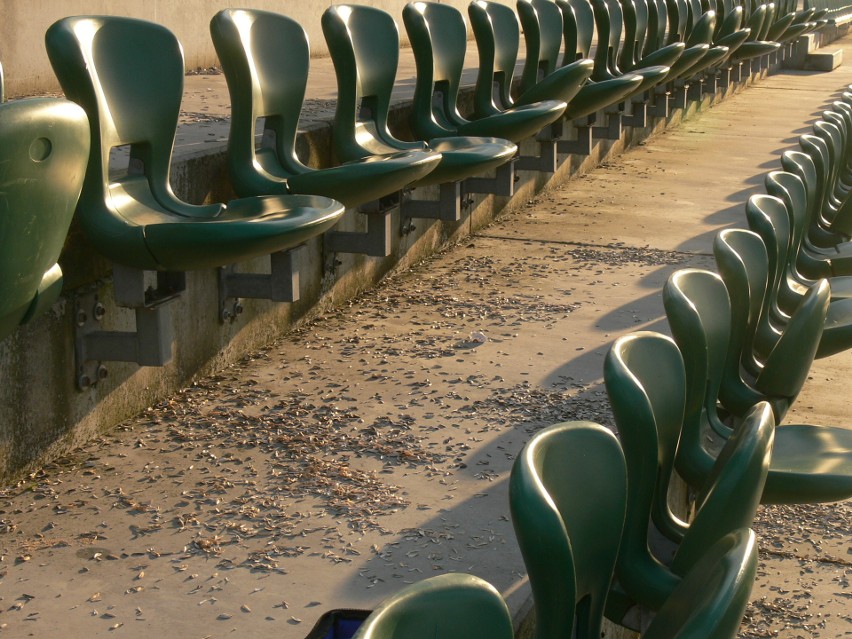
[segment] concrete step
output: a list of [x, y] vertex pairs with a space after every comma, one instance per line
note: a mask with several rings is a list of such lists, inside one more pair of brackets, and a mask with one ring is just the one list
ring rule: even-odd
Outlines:
[[843, 53], [841, 49], [837, 49], [833, 51], [821, 50], [817, 52], [808, 53], [805, 59], [803, 67], [806, 70], [821, 71], [825, 72], [832, 71], [840, 66], [843, 61]]

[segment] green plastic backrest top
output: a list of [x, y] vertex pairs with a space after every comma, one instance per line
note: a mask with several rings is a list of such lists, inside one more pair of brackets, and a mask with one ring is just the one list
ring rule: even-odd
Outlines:
[[517, 9], [526, 42], [526, 57], [523, 70], [520, 90], [522, 93], [532, 88], [543, 78], [554, 72], [558, 65], [559, 52], [562, 47], [564, 22], [560, 8], [553, 0], [518, 0]]
[[[290, 193], [315, 194], [334, 198], [350, 208], [383, 197], [398, 190], [424, 173], [426, 162], [438, 163], [440, 156], [430, 160], [426, 151], [405, 152], [383, 157], [381, 161], [366, 161], [315, 169], [302, 164], [296, 153], [296, 139], [301, 108], [305, 95], [310, 59], [308, 39], [304, 29], [291, 18], [271, 12], [242, 9], [225, 9], [215, 15], [210, 24], [211, 34], [227, 80], [232, 103], [232, 115], [229, 140], [228, 161], [232, 183], [240, 197]], [[256, 146], [256, 133], [260, 120], [263, 124], [263, 135], [260, 147]]]
[[652, 8], [647, 0], [634, 0], [634, 4], [637, 23], [636, 41], [637, 45], [635, 52], [637, 62], [642, 56], [642, 52], [645, 48], [651, 25], [651, 13], [654, 12], [654, 22], [656, 27], [656, 2]]
[[[842, 153], [844, 149], [848, 149], [850, 145], [850, 130], [852, 130], [852, 105], [846, 101], [852, 97], [848, 92], [844, 92], [841, 97], [843, 99], [832, 101], [830, 109], [823, 110], [821, 117], [821, 121], [830, 123], [837, 128], [840, 136], [841, 146], [838, 150]], [[849, 158], [842, 158], [840, 161], [840, 172], [842, 176], [850, 167], [850, 162]], [[817, 126], [815, 122], [814, 128], [816, 133]]]
[[[637, 64], [645, 54], [643, 53], [648, 46], [649, 40], [655, 40], [659, 26], [658, 22], [659, 18], [656, 3], [651, 0], [634, 0], [634, 4], [636, 20], [636, 46], [634, 52], [635, 60]], [[654, 46], [649, 52], [659, 48], [655, 41]]]
[[[467, 31], [463, 15], [454, 7], [434, 2], [414, 2], [406, 5], [402, 12], [404, 24], [414, 53], [417, 75], [413, 104], [412, 125], [419, 138], [428, 139], [454, 134], [456, 128], [465, 122], [458, 110], [457, 102], [467, 43]], [[440, 96], [441, 108], [435, 108], [434, 102]]]
[[683, 0], [666, 0], [667, 11], [668, 15], [668, 34], [667, 45], [674, 42], [685, 41], [686, 35], [688, 16], [688, 12], [686, 4]]
[[[651, 486], [629, 485], [627, 526], [638, 524], [630, 510], [634, 508], [647, 509], [642, 518], [647, 526], [648, 515], [653, 516], [656, 526], [669, 537], [679, 541], [686, 529], [686, 524], [673, 514], [668, 504], [670, 480], [684, 418], [686, 393], [684, 363], [679, 349], [671, 338], [651, 331], [637, 331], [617, 339], [608, 353], [604, 365], [604, 381], [617, 424], [624, 424], [625, 428], [619, 427], [619, 436], [627, 455], [628, 475], [653, 477]], [[653, 475], [646, 475], [641, 466], [631, 466], [646, 455], [648, 451], [653, 451]]]
[[[437, 163], [440, 159], [429, 160], [426, 152], [420, 151], [384, 156], [381, 161], [366, 161], [316, 169], [301, 163], [296, 152], [296, 139], [301, 108], [305, 95], [310, 59], [308, 39], [304, 29], [291, 18], [266, 11], [226, 8], [215, 15], [210, 24], [211, 34], [227, 80], [232, 103], [232, 116], [229, 139], [228, 162], [232, 182], [237, 193], [243, 197], [286, 193], [313, 194], [334, 198], [349, 208], [381, 198], [401, 188], [424, 173], [426, 162]], [[260, 121], [264, 125], [260, 147], [256, 146], [256, 132]]]
[[[784, 200], [772, 195], [757, 194], [750, 197], [746, 207], [746, 213], [749, 227], [761, 237], [766, 247], [770, 275], [767, 298], [764, 302], [765, 314], [756, 328], [755, 351], [758, 361], [763, 361], [777, 344], [782, 334], [778, 327], [782, 327], [787, 324], [791, 316], [798, 308], [807, 288], [795, 281], [795, 269], [796, 249], [793, 245], [793, 234], [790, 211]], [[773, 191], [780, 194], [775, 183]], [[760, 371], [752, 371], [755, 377]]]
[[829, 198], [830, 196], [834, 204], [840, 204], [835, 199], [834, 190], [840, 175], [845, 158], [844, 147], [841, 133], [836, 124], [819, 119], [813, 126], [815, 137], [822, 141], [826, 162], [826, 178]]
[[561, 62], [563, 66], [575, 60], [583, 57], [580, 51], [580, 44], [576, 14], [572, 6], [565, 0], [556, 0], [557, 5], [562, 15], [564, 52]]
[[834, 188], [838, 206], [841, 207], [848, 191], [844, 183], [844, 176], [848, 171], [847, 153], [849, 136], [849, 123], [846, 118], [851, 116], [846, 110], [850, 107], [842, 102], [834, 102], [835, 111], [823, 111], [822, 120], [815, 122], [813, 126], [815, 135], [822, 138], [830, 147], [831, 161], [837, 164], [834, 173]]
[[[176, 199], [169, 181], [170, 163], [183, 89], [184, 71], [182, 49], [170, 30], [156, 24], [127, 17], [68, 17], [55, 23], [45, 32], [48, 55], [66, 96], [83, 107], [90, 119], [92, 148], [79, 208], [79, 219], [84, 230], [97, 249], [118, 262], [140, 268], [157, 269], [157, 262], [145, 247], [144, 230], [146, 224], [173, 220], [175, 216], [214, 218], [223, 209], [222, 205], [193, 206]], [[129, 169], [126, 175], [109, 179], [110, 150], [123, 145], [130, 145]], [[113, 203], [134, 200], [138, 206], [120, 208]]]
[[614, 435], [602, 426], [589, 422], [573, 422], [553, 425], [537, 433], [524, 448], [514, 464], [510, 480], [510, 501], [513, 523], [529, 577], [536, 609], [536, 639], [571, 636], [576, 621], [577, 639], [599, 639], [605, 602], [617, 555], [625, 515], [626, 475], [623, 453]]
[[671, 513], [667, 498], [675, 456], [683, 422], [685, 399], [685, 378], [683, 361], [679, 350], [670, 338], [651, 332], [636, 332], [617, 339], [608, 353], [604, 365], [604, 380], [625, 455], [628, 478], [627, 511], [617, 570], [620, 586], [635, 600], [654, 611], [659, 608], [680, 580], [650, 553], [647, 527], [652, 516], [658, 528], [669, 536], [682, 537], [688, 527]]
[[[621, 36], [624, 22], [620, 5], [614, 0], [591, 0], [593, 10], [595, 14], [595, 26], [598, 36], [598, 47], [595, 53], [595, 70], [592, 75], [592, 80], [608, 80], [622, 74], [617, 65], [618, 55], [621, 48]], [[609, 43], [607, 47], [600, 46], [604, 41]]]
[[720, 423], [716, 407], [730, 336], [730, 303], [724, 283], [717, 274], [697, 269], [682, 269], [673, 274], [663, 287], [663, 300], [667, 318], [672, 330], [672, 334], [683, 356], [686, 373], [686, 400], [685, 419], [676, 463], [679, 472], [692, 486], [701, 486], [713, 463], [713, 457], [702, 447], [708, 427], [720, 433], [730, 432], [728, 428]]
[[[474, 32], [480, 51], [480, 71], [474, 96], [474, 111], [479, 120], [467, 121], [458, 111], [457, 102], [467, 40], [465, 22], [461, 13], [449, 5], [432, 2], [416, 2], [404, 6], [403, 17], [418, 68], [411, 122], [412, 129], [419, 138], [428, 139], [458, 135], [492, 135], [516, 141], [537, 135], [542, 128], [560, 117], [566, 106], [563, 101], [535, 101], [535, 95], [520, 95], [518, 108], [504, 102], [511, 99], [508, 86], [501, 86], [500, 95], [495, 95], [489, 78], [501, 85], [506, 76], [504, 70], [495, 75], [495, 25], [503, 22], [500, 15], [492, 17], [481, 7], [472, 7], [471, 12], [476, 15]], [[517, 21], [510, 8], [499, 6], [509, 12], [507, 29], [517, 35]], [[561, 26], [558, 37], [561, 42]]]
[[352, 639], [513, 639], [513, 628], [511, 616], [505, 603], [494, 587], [480, 578], [460, 573], [449, 573], [427, 579], [406, 587], [383, 602], [365, 621], [356, 632]]
[[669, 44], [680, 41], [684, 41], [685, 24], [686, 18], [682, 16], [676, 0], [660, 0], [665, 7], [667, 18], [666, 16], [667, 30], [664, 44]]
[[324, 35], [333, 61], [338, 87], [337, 106], [334, 125], [334, 147], [340, 162], [360, 159], [371, 155], [392, 153], [401, 150], [426, 149], [422, 142], [404, 142], [393, 137], [388, 128], [389, 105], [398, 65], [399, 51], [399, 37], [397, 25], [392, 17], [383, 11], [370, 7], [344, 4], [330, 7], [323, 13], [321, 21]]
[[[795, 290], [791, 285], [790, 262], [796, 258], [785, 250], [790, 233], [791, 210], [801, 208], [802, 182], [795, 175], [776, 171], [767, 184], [787, 201], [768, 195], [751, 197], [746, 208], [749, 226], [763, 237], [768, 249], [770, 272], [775, 272], [777, 283], [770, 295], [778, 298], [781, 292], [786, 292], [790, 315], [776, 311], [775, 323], [783, 328], [783, 333], [762, 327], [758, 332], [758, 339], [765, 333], [768, 337], [754, 342], [764, 357], [764, 367], [760, 372], [757, 387], [766, 394], [787, 398], [778, 406], [784, 410], [792, 403], [805, 381], [811, 360], [822, 337], [827, 309], [821, 309], [822, 303], [812, 299], [806, 305], [805, 300], [824, 284], [830, 300], [829, 280], [819, 280], [810, 285], [810, 291], [796, 282]], [[804, 330], [804, 337], [796, 337], [797, 331]], [[791, 328], [800, 326], [806, 324], [809, 328]], [[824, 322], [818, 327], [817, 322]]]
[[[831, 110], [823, 111], [822, 118], [835, 124], [841, 132], [845, 148], [848, 148], [850, 140], [850, 131], [852, 131], [852, 105], [845, 101], [852, 97], [847, 91], [841, 97], [844, 99], [832, 101]], [[849, 161], [847, 160], [845, 165], [848, 169]]]
[[[835, 235], [825, 230], [822, 225], [829, 223], [822, 218], [821, 207], [823, 188], [815, 163], [809, 154], [798, 151], [785, 151], [781, 158], [781, 163], [784, 170], [794, 174], [800, 178], [805, 186], [808, 206], [806, 236], [808, 240], [818, 246], [834, 246], [838, 240]], [[800, 140], [800, 143], [807, 144], [807, 140]]]
[[[730, 338], [730, 302], [727, 290], [722, 279], [718, 274], [699, 269], [681, 269], [670, 276], [663, 288], [663, 298], [667, 319], [672, 330], [672, 334], [684, 358], [687, 381], [686, 425], [692, 428], [701, 421], [704, 412], [715, 413], [715, 399], [709, 399], [717, 394]], [[689, 440], [690, 444], [694, 445], [701, 441], [697, 435]]]
[[816, 177], [816, 189], [810, 197], [815, 197], [815, 204], [818, 208], [819, 214], [819, 223], [826, 227], [830, 227], [834, 220], [835, 212], [831, 205], [831, 192], [829, 186], [828, 150], [823, 140], [809, 134], [805, 134], [799, 137], [799, 146], [813, 165]]
[[[800, 279], [811, 278], [830, 277], [832, 273], [830, 263], [824, 260], [818, 259], [806, 252], [805, 247], [810, 245], [807, 235], [809, 210], [807, 191], [805, 184], [799, 176], [785, 171], [773, 171], [768, 174], [765, 180], [765, 185], [768, 193], [782, 200], [787, 210], [791, 226], [791, 253], [788, 263], [788, 271], [793, 278]], [[799, 272], [800, 266], [803, 272]]]
[[[241, 195], [288, 193], [286, 177], [309, 171], [296, 157], [295, 142], [299, 118], [306, 88], [310, 58], [307, 36], [302, 27], [290, 18], [270, 12], [239, 9], [226, 9], [216, 14], [210, 22], [211, 35], [228, 84], [231, 103], [231, 120], [228, 155], [229, 168], [235, 187]], [[256, 150], [255, 137], [258, 122], [264, 120], [264, 146]]]
[[[826, 151], [828, 166], [827, 185], [832, 213], [831, 224], [832, 230], [847, 234], [850, 229], [850, 210], [848, 203], [849, 187], [844, 181], [844, 174], [848, 173], [847, 159], [849, 155], [847, 150], [845, 124], [841, 116], [831, 117], [833, 113], [823, 112], [823, 119], [815, 122], [813, 126], [815, 139], [821, 140]], [[810, 153], [804, 144], [812, 139], [809, 137], [800, 142], [804, 151]]]
[[[575, 25], [563, 24], [566, 35], [571, 27], [575, 26], [576, 30], [577, 55], [565, 59], [564, 63], [570, 62], [577, 58], [585, 58], [589, 57], [590, 52], [595, 33], [595, 17], [594, 12], [589, 0], [568, 0], [564, 3], [571, 7]], [[565, 35], [566, 56], [570, 53], [569, 43], [569, 37]], [[563, 19], [568, 15], [563, 12]]]
[[[682, 75], [704, 60], [708, 47], [696, 47], [679, 42], [665, 45], [665, 30], [668, 18], [664, 0], [632, 0], [622, 3], [625, 25], [625, 44], [622, 50], [619, 63], [622, 71], [629, 72], [661, 65], [669, 67], [668, 80]], [[687, 51], [688, 45], [692, 49]]]
[[623, 44], [624, 22], [624, 16], [622, 6], [618, 0], [605, 0], [609, 10], [608, 10], [610, 30], [610, 41], [612, 48], [610, 62], [612, 71], [617, 73], [618, 70], [616, 66], [619, 53]]
[[[708, 421], [704, 413], [708, 379], [707, 369], [710, 365], [708, 347], [700, 319], [683, 288], [691, 278], [704, 279], [704, 272], [691, 269], [674, 273], [663, 287], [663, 301], [669, 325], [683, 358], [686, 378], [686, 400], [683, 425], [676, 461], [676, 467], [681, 476], [692, 486], [702, 486], [714, 463], [714, 458], [705, 449], [703, 444]], [[723, 299], [723, 312], [729, 312], [730, 303]], [[719, 350], [715, 348], [714, 353], [718, 355]], [[693, 272], [702, 274], [693, 276]]]
[[[513, 105], [511, 91], [520, 40], [520, 29], [516, 15], [510, 7], [483, 0], [474, 0], [468, 7], [468, 13], [479, 53], [479, 70], [475, 91], [474, 103], [477, 116], [482, 117], [495, 114]], [[494, 83], [497, 83], [497, 105], [494, 101]]]
[[792, 232], [789, 212], [783, 201], [774, 195], [756, 194], [749, 198], [746, 207], [746, 215], [749, 227], [761, 237], [766, 247], [769, 267], [769, 276], [767, 292], [767, 298], [764, 303], [763, 320], [757, 330], [756, 345], [759, 353], [767, 354], [774, 345], [780, 335], [779, 331], [772, 331], [764, 324], [774, 318], [776, 322], [780, 319], [786, 322], [789, 316], [780, 308], [778, 298], [781, 288], [788, 288], [789, 264], [791, 260]]
[[56, 301], [62, 287], [62, 272], [57, 262], [67, 234], [82, 186], [89, 155], [89, 125], [84, 110], [69, 101], [54, 99], [29, 99], [0, 104], [0, 189], [3, 205], [0, 214], [0, 341], [8, 336], [16, 327], [40, 314]]
[[647, 26], [647, 12], [643, 13], [637, 5], [641, 4], [645, 6], [643, 0], [636, 2], [632, 0], [620, 0], [619, 4], [622, 11], [624, 32], [622, 45], [618, 61], [619, 68], [624, 71], [634, 68], [639, 59], [639, 55]]
[[841, 133], [842, 145], [837, 151], [839, 170], [836, 190], [839, 202], [838, 212], [833, 222], [834, 226], [842, 233], [847, 234], [852, 226], [852, 206], [849, 199], [849, 184], [852, 173], [852, 155], [849, 151], [852, 147], [852, 106], [844, 101], [834, 101], [833, 106], [833, 111], [824, 113], [823, 117], [834, 124]]
[[758, 234], [740, 229], [725, 229], [714, 238], [713, 250], [719, 272], [726, 286], [731, 304], [731, 330], [728, 351], [720, 387], [720, 397], [722, 404], [734, 412], [740, 414], [762, 399], [761, 395], [743, 381], [741, 366], [755, 376], [760, 372], [753, 355], [755, 334], [761, 324], [771, 331], [771, 326], [767, 319], [761, 320], [767, 298], [767, 288], [769, 280], [769, 261], [765, 244]]
[[[691, 269], [685, 269], [674, 274], [664, 287], [664, 303], [673, 334], [687, 364], [687, 424], [692, 420], [702, 384], [698, 381], [690, 382], [689, 375], [700, 375], [701, 359], [706, 365], [702, 416], [712, 425], [718, 418], [716, 408], [730, 332], [730, 304], [724, 284], [719, 276], [713, 273]], [[798, 395], [806, 380], [821, 338], [830, 299], [830, 288], [827, 280], [823, 279], [811, 286], [772, 349], [765, 358], [753, 386], [772, 406], [777, 419], [781, 419]], [[696, 440], [692, 439], [690, 445], [693, 455]], [[719, 427], [713, 426], [717, 432], [724, 432]]]
[[648, 25], [644, 47], [642, 52], [642, 56], [647, 56], [665, 45], [665, 40], [668, 18], [665, 0], [648, 0]]
[[594, 58], [595, 64], [592, 80], [601, 81], [614, 78], [617, 72], [613, 69], [615, 58], [618, 53], [621, 35], [620, 20], [611, 14], [611, 8], [606, 0], [590, 0], [594, 15], [595, 27], [598, 38], [598, 43]]
[[562, 45], [565, 22], [561, 8], [552, 0], [518, 0], [517, 7], [523, 29], [526, 46], [526, 57], [520, 89], [520, 94], [517, 101], [520, 105], [538, 101], [555, 99], [570, 104], [581, 91], [583, 86], [592, 74], [594, 63], [589, 59], [569, 61], [560, 66], [558, 62], [560, 49]]

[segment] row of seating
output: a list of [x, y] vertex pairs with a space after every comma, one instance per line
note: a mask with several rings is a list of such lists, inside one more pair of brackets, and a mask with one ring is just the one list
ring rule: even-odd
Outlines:
[[[719, 273], [689, 268], [673, 274], [663, 289], [663, 301], [674, 340], [652, 332], [637, 333], [617, 339], [605, 363], [605, 381], [628, 460], [628, 481], [641, 494], [627, 506], [639, 515], [623, 542], [618, 586], [632, 599], [650, 606], [665, 578], [647, 556], [646, 526], [649, 516], [659, 531], [680, 545], [671, 566], [676, 573], [682, 553], [706, 546], [706, 540], [687, 545], [706, 513], [714, 535], [748, 525], [758, 503], [809, 503], [845, 500], [852, 496], [852, 432], [846, 428], [785, 423], [783, 418], [804, 384], [813, 358], [846, 351], [850, 346], [850, 312], [839, 290], [837, 300], [832, 292], [831, 257], [843, 255], [849, 236], [816, 220], [820, 211], [837, 213], [849, 199], [849, 135], [852, 124], [852, 94], [846, 93], [814, 125], [815, 135], [803, 135], [799, 142], [804, 152], [788, 151], [782, 155], [782, 166], [790, 171], [772, 171], [765, 180], [768, 194], [751, 196], [745, 211], [750, 230], [728, 229], [718, 234], [713, 245]], [[671, 467], [701, 496], [720, 483], [720, 472], [727, 472], [735, 483], [726, 485], [735, 492], [712, 505], [709, 497], [698, 496], [696, 516], [688, 528], [670, 514], [666, 500]], [[804, 279], [796, 267], [807, 238], [822, 237], [822, 279]], [[794, 289], [796, 294], [784, 311], [778, 306], [781, 291]], [[655, 476], [654, 459], [663, 460]], [[812, 225], [803, 224], [811, 214]]]
[[[719, 273], [687, 268], [673, 273], [663, 289], [663, 301], [673, 338], [645, 330], [617, 338], [605, 359], [604, 380], [619, 435], [591, 422], [558, 423], [535, 434], [516, 460], [510, 482], [511, 515], [533, 590], [536, 639], [560, 636], [600, 637], [603, 616], [624, 624], [636, 603], [657, 613], [642, 637], [698, 636], [720, 638], [736, 636], [757, 569], [756, 541], [751, 526], [759, 503], [813, 503], [852, 498], [852, 431], [845, 428], [783, 424], [783, 417], [803, 386], [813, 359], [849, 349], [852, 319], [842, 283], [833, 291], [850, 251], [852, 192], [852, 92], [845, 92], [800, 140], [801, 151], [785, 151], [781, 170], [766, 176], [766, 194], [752, 196], [745, 207], [749, 229], [726, 229], [716, 236], [713, 247]], [[467, 575], [445, 575], [412, 585], [381, 605], [355, 634], [356, 639], [435, 637], [512, 636], [511, 618], [499, 594], [488, 583]], [[677, 474], [695, 491], [694, 514], [689, 523], [674, 515], [669, 504], [670, 483]], [[675, 546], [670, 558], [651, 551], [651, 526]], [[810, 280], [798, 269], [808, 266], [818, 270]]]
[[844, 0], [805, 0], [804, 6], [807, 10], [811, 8], [824, 13], [825, 19], [836, 25], [842, 25], [852, 20], [852, 4]]
[[[387, 256], [391, 251], [390, 209], [398, 204], [402, 217], [457, 221], [471, 193], [513, 194], [516, 170], [556, 171], [558, 153], [589, 153], [596, 137], [620, 137], [622, 124], [645, 127], [650, 113], [668, 115], [670, 95], [680, 95], [683, 107], [689, 78], [715, 78], [718, 69], [741, 68], [743, 61], [777, 52], [783, 43], [821, 26], [814, 11], [797, 11], [785, 4], [721, 1], [715, 11], [695, 0], [518, 0], [518, 14], [502, 4], [475, 0], [468, 10], [481, 57], [471, 121], [461, 117], [458, 103], [466, 40], [466, 21], [455, 8], [419, 1], [406, 7], [402, 16], [413, 46], [418, 70], [411, 129], [416, 140], [404, 142], [390, 133], [388, 119], [399, 49], [397, 25], [389, 14], [363, 5], [336, 5], [324, 12], [322, 24], [337, 76], [338, 96], [333, 135], [337, 167], [314, 170], [301, 162], [295, 151], [296, 132], [308, 74], [309, 52], [305, 31], [292, 19], [264, 11], [224, 10], [212, 18], [211, 32], [233, 100], [228, 162], [233, 187], [240, 198], [224, 204], [191, 205], [175, 197], [168, 179], [183, 85], [183, 59], [179, 41], [163, 26], [129, 18], [80, 16], [60, 20], [45, 33], [48, 56], [67, 97], [83, 107], [89, 123], [74, 115], [68, 140], [42, 132], [28, 141], [16, 127], [21, 144], [42, 145], [42, 157], [21, 160], [21, 166], [40, 171], [56, 193], [47, 209], [55, 219], [26, 227], [42, 258], [16, 262], [14, 269], [28, 269], [27, 275], [4, 279], [9, 305], [1, 337], [51, 304], [61, 286], [57, 257], [79, 193], [78, 221], [94, 248], [113, 262], [114, 302], [135, 311], [136, 331], [103, 331], [106, 307], [95, 294], [77, 300], [76, 372], [79, 387], [89, 387], [105, 374], [102, 361], [129, 361], [144, 365], [164, 365], [172, 356], [170, 304], [186, 290], [186, 271], [218, 268], [220, 318], [231, 321], [242, 308], [240, 297], [294, 302], [299, 296], [297, 248], [322, 235], [325, 251]], [[366, 234], [335, 230], [345, 207], [362, 206], [369, 220]], [[528, 51], [517, 96], [513, 96], [513, 78], [522, 23]], [[271, 254], [271, 273], [239, 273], [233, 265]], [[74, 109], [56, 100], [31, 104], [45, 118]], [[437, 201], [403, 196], [411, 187], [439, 186]], [[535, 137], [539, 149], [532, 155], [519, 155], [517, 142]], [[126, 166], [115, 166], [118, 148], [126, 148]], [[589, 60], [594, 32], [602, 44]], [[57, 170], [61, 162], [87, 170]], [[607, 110], [605, 125], [596, 124], [599, 111]], [[51, 243], [38, 235], [49, 224]], [[259, 125], [264, 130], [260, 146], [255, 142]], [[88, 124], [90, 144], [80, 144]], [[69, 145], [60, 156], [52, 146]], [[36, 250], [19, 241], [19, 251]], [[562, 140], [567, 123], [574, 132]], [[478, 177], [496, 169], [495, 178]]]
[[[852, 432], [844, 428], [784, 423], [782, 419], [804, 384], [813, 358], [848, 350], [850, 313], [842, 299], [831, 303], [831, 279], [802, 281], [795, 264], [806, 236], [804, 220], [827, 207], [834, 212], [849, 199], [848, 180], [852, 94], [846, 93], [814, 126], [815, 136], [803, 135], [799, 142], [805, 152], [787, 151], [781, 164], [792, 171], [773, 171], [766, 178], [767, 195], [752, 196], [745, 209], [750, 230], [730, 229], [717, 234], [713, 248], [720, 274], [697, 269], [678, 270], [663, 289], [664, 305], [674, 339], [652, 332], [637, 332], [617, 339], [606, 359], [604, 377], [627, 461], [629, 494], [626, 527], [616, 570], [618, 581], [606, 613], [617, 619], [634, 600], [654, 609], [671, 588], [671, 573], [678, 574], [713, 537], [749, 526], [758, 503], [815, 503], [852, 498]], [[667, 503], [672, 468], [698, 493], [695, 516], [689, 526], [672, 515]], [[678, 546], [668, 573], [649, 552], [648, 522]], [[831, 241], [823, 244], [824, 269], [829, 268], [828, 257], [842, 254], [848, 238], [836, 227]], [[798, 295], [783, 314], [777, 306], [780, 291], [793, 285]], [[812, 236], [826, 235], [822, 222], [810, 226]]]

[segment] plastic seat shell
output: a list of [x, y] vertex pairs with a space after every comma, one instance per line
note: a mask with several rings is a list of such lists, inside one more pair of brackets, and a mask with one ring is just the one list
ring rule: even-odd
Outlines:
[[[510, 480], [510, 502], [513, 523], [530, 580], [536, 612], [535, 639], [575, 635], [579, 639], [599, 639], [604, 607], [618, 550], [626, 503], [627, 478], [624, 458], [619, 444], [612, 432], [593, 422], [567, 422], [547, 427], [532, 437], [515, 462]], [[757, 556], [753, 532], [741, 528], [707, 549], [706, 554], [678, 584], [645, 632], [646, 637], [681, 636], [734, 639], [755, 577]]]
[[[98, 251], [120, 264], [136, 269], [181, 271], [223, 266], [296, 246], [335, 225], [345, 210], [338, 201], [318, 196], [269, 196], [262, 199], [236, 200], [228, 204], [192, 205], [180, 200], [173, 194], [168, 177], [183, 86], [184, 68], [181, 47], [174, 35], [161, 25], [131, 18], [100, 16], [78, 16], [59, 20], [46, 31], [48, 55], [67, 97], [84, 107], [92, 127], [92, 146], [78, 212], [82, 228]], [[124, 176], [110, 177], [110, 152], [114, 147], [130, 146], [129, 169]]]
[[[638, 91], [643, 79], [640, 75], [627, 74], [609, 79], [588, 81], [569, 104], [565, 115], [566, 119], [572, 120], [592, 115], [599, 110], [617, 104]], [[578, 57], [589, 58], [595, 27], [594, 15], [588, 0], [557, 0], [557, 4], [561, 11], [563, 21], [564, 63]]]
[[490, 584], [475, 576], [458, 573], [450, 573], [429, 578], [408, 586], [388, 598], [370, 615], [353, 635], [354, 639], [513, 639], [513, 628], [511, 615], [499, 592]]
[[56, 301], [62, 289], [63, 274], [58, 262], [82, 187], [89, 154], [90, 138], [89, 125], [84, 111], [70, 101], [54, 99], [29, 99], [0, 104], [0, 188], [4, 196], [0, 219], [0, 340], [4, 339], [19, 326], [40, 315]]
[[[765, 402], [757, 404], [726, 442], [695, 502], [696, 514], [688, 525], [672, 514], [668, 500], [675, 458], [684, 418], [685, 398], [685, 373], [680, 351], [672, 339], [654, 332], [641, 331], [618, 338], [608, 353], [604, 365], [604, 378], [625, 455], [628, 475], [628, 494], [625, 526], [616, 571], [620, 585], [633, 599], [654, 610], [661, 608], [679, 581], [699, 560], [708, 548], [730, 532], [751, 526], [762, 494], [769, 466], [775, 427], [771, 408]], [[665, 566], [650, 552], [649, 525], [651, 521], [667, 536], [678, 544], [671, 566]]]

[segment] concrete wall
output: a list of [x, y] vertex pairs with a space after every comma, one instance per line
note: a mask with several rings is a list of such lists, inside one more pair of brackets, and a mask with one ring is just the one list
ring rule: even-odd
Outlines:
[[[175, 33], [183, 45], [188, 69], [211, 66], [218, 63], [209, 34], [209, 19], [219, 10], [229, 7], [249, 7], [278, 12], [296, 19], [308, 32], [313, 55], [323, 55], [327, 53], [320, 25], [320, 18], [327, 5], [343, 3], [309, 2], [305, 0], [253, 0], [249, 2], [229, 2], [224, 0], [50, 0], [0, 0], [0, 59], [5, 73], [7, 95], [12, 97], [59, 90], [43, 46], [44, 31], [55, 21], [65, 16], [85, 14], [123, 15], [149, 20], [165, 25]], [[360, 0], [359, 4], [375, 6], [389, 12], [399, 21], [406, 0]], [[465, 12], [469, 0], [443, 0]], [[496, 0], [510, 5], [515, 4], [510, 0]]]

